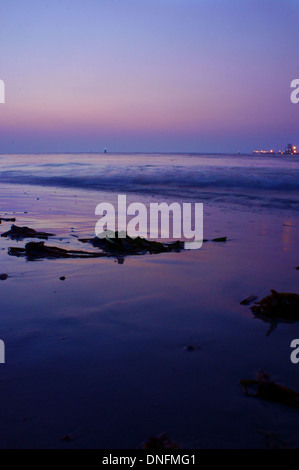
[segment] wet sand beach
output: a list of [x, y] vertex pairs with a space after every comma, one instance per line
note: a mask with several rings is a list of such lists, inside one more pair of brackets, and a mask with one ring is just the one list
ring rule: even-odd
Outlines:
[[[246, 396], [239, 384], [239, 379], [252, 379], [261, 368], [290, 387], [299, 390], [298, 367], [290, 362], [290, 342], [299, 336], [299, 323], [281, 324], [267, 337], [269, 324], [254, 318], [249, 306], [241, 306], [240, 302], [251, 294], [261, 299], [275, 289], [279, 292], [298, 292], [298, 252], [299, 216], [295, 210], [222, 204], [218, 201], [206, 201], [204, 208], [204, 236], [209, 239], [227, 235], [227, 243], [205, 243], [200, 250], [127, 257], [122, 265], [112, 258], [29, 261], [8, 255], [7, 248], [26, 244], [4, 238], [0, 239], [0, 272], [9, 275], [5, 281], [0, 281], [1, 324], [0, 335], [6, 346], [6, 364], [1, 366], [0, 385], [1, 418], [0, 423], [0, 448], [137, 448], [151, 436], [164, 432], [182, 448], [263, 448], [284, 442], [289, 446], [298, 446], [298, 410]], [[93, 208], [102, 200], [115, 200], [115, 194], [94, 190], [7, 184], [0, 185], [1, 217], [16, 217], [16, 224], [56, 234], [46, 244], [67, 249], [83, 249], [77, 237], [94, 236], [95, 217]], [[1, 222], [0, 233], [10, 230], [11, 222]], [[139, 194], [139, 200], [149, 203], [152, 196]]]

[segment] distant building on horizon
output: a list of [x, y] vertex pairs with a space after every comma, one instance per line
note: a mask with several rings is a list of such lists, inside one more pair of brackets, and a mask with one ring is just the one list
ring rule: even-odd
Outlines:
[[291, 144], [288, 144], [286, 148], [285, 149], [285, 154], [293, 155], [298, 153], [297, 151], [297, 147]]
[[298, 151], [296, 146], [291, 144], [288, 144], [285, 148], [285, 150], [283, 151], [279, 150], [279, 152], [274, 151], [273, 149], [269, 150], [254, 150], [253, 153], [255, 154], [278, 155], [276, 154], [285, 155], [299, 155], [299, 151]]

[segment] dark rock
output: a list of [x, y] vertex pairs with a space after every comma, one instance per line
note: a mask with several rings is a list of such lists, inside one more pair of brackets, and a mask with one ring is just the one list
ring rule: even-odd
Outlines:
[[253, 312], [255, 318], [257, 318], [270, 325], [266, 336], [269, 336], [276, 328], [279, 323], [292, 324], [299, 321], [299, 295], [290, 293], [278, 293], [272, 289], [272, 294], [266, 297], [251, 307], [251, 311]]
[[114, 237], [97, 238], [99, 237], [88, 239], [79, 239], [80, 242], [85, 243], [90, 243], [94, 247], [99, 248], [106, 254], [112, 256], [117, 256], [142, 255], [147, 253], [152, 254], [171, 252], [181, 252], [184, 248], [184, 243], [180, 241], [165, 243], [155, 241], [151, 241], [140, 237], [132, 238], [127, 235], [123, 238], [119, 237], [117, 231]]
[[254, 302], [254, 301], [258, 299], [258, 297], [254, 295], [252, 295], [248, 297], [247, 298], [240, 302], [240, 305], [248, 306], [249, 305]]
[[[269, 375], [260, 369], [257, 375], [256, 380], [241, 380], [240, 382], [245, 392], [249, 396], [253, 396], [267, 401], [279, 403], [291, 407], [295, 408], [299, 408], [299, 394], [295, 391], [291, 389], [276, 383], [270, 379]], [[255, 393], [249, 393], [248, 389], [255, 386]]]
[[22, 240], [26, 238], [35, 238], [48, 240], [48, 237], [55, 235], [54, 234], [43, 232], [38, 232], [31, 228], [25, 227], [19, 227], [15, 225], [12, 225], [10, 230], [2, 234], [1, 237], [7, 237], [13, 240]]
[[279, 293], [274, 290], [271, 290], [271, 295], [264, 298], [259, 302], [255, 305], [251, 307], [252, 312], [255, 313], [274, 318], [299, 319], [299, 295], [292, 293]]
[[94, 253], [82, 251], [71, 250], [67, 250], [55, 247], [46, 246], [44, 242], [30, 242], [25, 245], [25, 248], [20, 248], [10, 247], [7, 253], [11, 256], [18, 256], [16, 257], [25, 256], [29, 261], [33, 261], [39, 259], [48, 259], [71, 258], [98, 258], [103, 256], [103, 254]]
[[14, 222], [17, 220], [14, 218], [2, 218], [1, 216], [0, 220], [0, 224], [3, 220], [3, 222]]
[[227, 237], [219, 237], [221, 238], [216, 238], [211, 241], [213, 242], [227, 242]]

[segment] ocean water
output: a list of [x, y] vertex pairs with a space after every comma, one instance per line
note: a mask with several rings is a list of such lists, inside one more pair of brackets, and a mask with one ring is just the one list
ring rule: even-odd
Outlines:
[[[148, 203], [154, 199], [189, 199], [201, 202], [205, 197], [204, 238], [227, 236], [227, 243], [204, 243], [201, 249], [156, 255], [127, 257], [121, 264], [115, 258], [39, 260], [35, 262], [8, 255], [8, 247], [23, 247], [26, 242], [0, 237], [0, 271], [9, 275], [6, 281], [0, 281], [1, 339], [5, 342], [7, 363], [1, 370], [1, 395], [0, 448], [85, 448], [120, 449], [137, 448], [151, 436], [165, 432], [183, 448], [265, 448], [282, 445], [298, 447], [298, 410], [246, 396], [239, 384], [240, 379], [253, 379], [258, 369], [264, 369], [275, 381], [299, 391], [298, 365], [292, 365], [290, 344], [299, 334], [299, 323], [269, 322], [254, 317], [249, 307], [240, 305], [240, 301], [253, 294], [262, 300], [273, 288], [279, 292], [298, 292], [298, 246], [299, 224], [298, 200], [299, 158], [228, 155], [74, 155], [0, 155], [0, 182], [0, 194], [1, 217], [16, 217], [16, 224], [56, 234], [45, 243], [62, 248], [92, 251], [92, 247], [81, 243], [80, 238], [92, 237], [97, 219], [94, 210], [99, 202], [117, 200], [117, 193], [128, 193], [128, 200]], [[1, 232], [9, 230], [11, 222], [2, 221]], [[61, 440], [66, 434], [72, 437], [70, 443]], [[188, 345], [195, 347], [193, 353], [186, 350]], [[277, 327], [266, 337], [272, 326]]]
[[220, 155], [183, 154], [36, 154], [34, 155], [0, 155], [0, 181], [4, 183], [40, 185], [53, 187], [87, 189], [121, 192], [135, 192], [153, 195], [157, 194], [182, 199], [190, 198], [198, 201], [205, 200], [227, 203], [299, 210], [299, 157], [289, 156]]

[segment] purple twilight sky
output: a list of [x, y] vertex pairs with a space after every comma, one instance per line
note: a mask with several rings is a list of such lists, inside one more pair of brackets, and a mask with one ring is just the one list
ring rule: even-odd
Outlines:
[[283, 148], [288, 142], [299, 144], [299, 106], [290, 102], [290, 82], [299, 76], [299, 0], [45, 0], [0, 0], [0, 79], [4, 80], [6, 88], [6, 103], [0, 105], [0, 153], [43, 152], [102, 151], [104, 147], [117, 152], [143, 151], [180, 152], [250, 152], [255, 148]]

